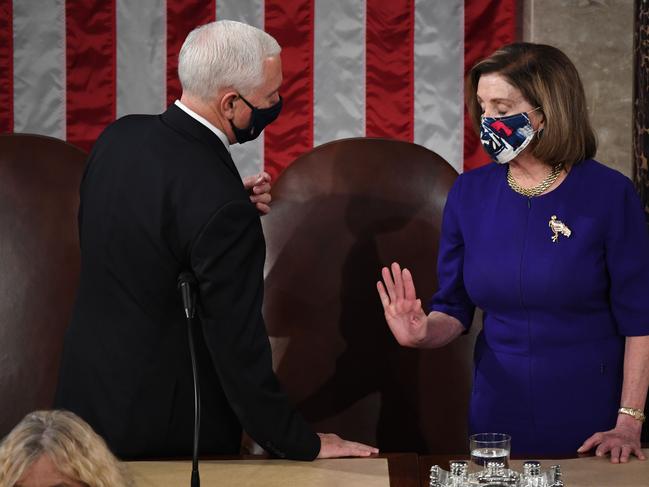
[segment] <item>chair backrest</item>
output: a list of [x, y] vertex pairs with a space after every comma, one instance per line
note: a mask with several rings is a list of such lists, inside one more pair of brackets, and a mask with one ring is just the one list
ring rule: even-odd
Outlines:
[[440, 156], [418, 145], [391, 140], [358, 138], [336, 141], [319, 147], [297, 159], [277, 180], [273, 189], [273, 210], [262, 219], [267, 242], [264, 314], [273, 349], [274, 365], [285, 390], [318, 431], [335, 432], [349, 438], [378, 445], [384, 451], [463, 452], [467, 450], [467, 406], [471, 382], [473, 334], [441, 349], [422, 351], [400, 347], [388, 329], [376, 290], [381, 267], [395, 261], [412, 270], [419, 296], [426, 303], [436, 288], [436, 262], [443, 207], [449, 190], [457, 174]]
[[36, 409], [51, 408], [56, 385], [64, 332], [70, 317], [79, 276], [79, 249], [77, 223], [77, 214], [79, 201], [78, 190], [86, 155], [82, 150], [57, 139], [34, 135], [0, 135], [0, 283], [0, 439], [27, 413]]

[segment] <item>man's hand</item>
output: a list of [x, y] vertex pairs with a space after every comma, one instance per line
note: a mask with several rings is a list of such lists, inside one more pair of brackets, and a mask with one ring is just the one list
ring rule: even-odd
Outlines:
[[243, 182], [244, 186], [249, 193], [251, 202], [253, 202], [258, 210], [263, 215], [269, 213], [270, 209], [271, 196], [270, 192], [271, 188], [271, 176], [266, 172], [264, 171], [260, 173], [243, 178]]
[[379, 449], [360, 443], [343, 440], [336, 434], [317, 433], [321, 441], [321, 445], [320, 452], [317, 458], [355, 457], [366, 457], [379, 452]]

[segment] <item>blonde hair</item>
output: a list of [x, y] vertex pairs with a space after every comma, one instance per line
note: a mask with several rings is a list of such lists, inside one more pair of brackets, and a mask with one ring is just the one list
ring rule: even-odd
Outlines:
[[38, 411], [28, 414], [4, 439], [0, 445], [0, 487], [13, 487], [27, 469], [43, 454], [47, 454], [56, 467], [63, 475], [83, 483], [89, 487], [129, 487], [134, 485], [123, 464], [118, 461], [110, 451], [102, 438], [84, 421], [76, 415], [68, 411], [54, 410], [52, 411]]
[[553, 46], [523, 42], [519, 42], [504, 46], [485, 59], [477, 63], [470, 71], [467, 77], [465, 93], [467, 106], [475, 130], [479, 135], [482, 110], [477, 100], [477, 90], [478, 82], [482, 74], [495, 73], [500, 75], [510, 84], [521, 91], [524, 98], [534, 107], [539, 106], [545, 120], [542, 135], [530, 146], [533, 155], [538, 159], [550, 165], [561, 164], [569, 166], [582, 160], [594, 157], [597, 146], [596, 139], [589, 120], [583, 86], [575, 66], [563, 52]]

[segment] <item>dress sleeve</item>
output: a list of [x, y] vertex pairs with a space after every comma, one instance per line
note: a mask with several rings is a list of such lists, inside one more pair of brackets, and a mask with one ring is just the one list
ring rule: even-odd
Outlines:
[[465, 288], [463, 276], [464, 256], [464, 240], [458, 213], [461, 190], [462, 176], [459, 176], [449, 193], [444, 210], [439, 247], [437, 268], [439, 288], [432, 298], [429, 305], [430, 311], [438, 311], [454, 317], [459, 320], [466, 330], [470, 328], [473, 318], [475, 307], [468, 295]]
[[250, 202], [237, 200], [229, 203], [215, 213], [196, 239], [191, 251], [191, 264], [199, 284], [200, 316], [206, 343], [228, 401], [244, 428], [252, 438], [270, 453], [276, 456], [299, 460], [312, 460], [319, 454], [320, 439], [302, 417], [292, 406], [281, 388], [273, 371], [271, 349], [262, 315], [263, 285], [263, 269], [265, 257], [265, 244], [257, 210]]
[[619, 334], [626, 336], [638, 336], [649, 335], [649, 234], [644, 212], [640, 201], [631, 182], [626, 178], [621, 196], [613, 203], [605, 244], [606, 262], [610, 280], [610, 302], [612, 311], [618, 326]]

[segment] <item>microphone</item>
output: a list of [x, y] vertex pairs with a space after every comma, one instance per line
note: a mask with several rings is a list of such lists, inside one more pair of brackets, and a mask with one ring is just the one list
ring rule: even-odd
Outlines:
[[181, 292], [184, 310], [187, 319], [193, 319], [195, 314], [195, 295], [194, 297], [192, 286], [196, 285], [196, 280], [193, 274], [189, 272], [182, 272], [178, 277], [178, 288]]
[[193, 331], [193, 320], [195, 313], [195, 304], [196, 300], [193, 287], [197, 284], [194, 275], [190, 272], [183, 272], [179, 274], [177, 286], [181, 293], [187, 324], [190, 353], [192, 368], [194, 391], [194, 424], [193, 447], [192, 462], [191, 487], [200, 487], [200, 479], [198, 467], [198, 457], [200, 426], [200, 392]]

